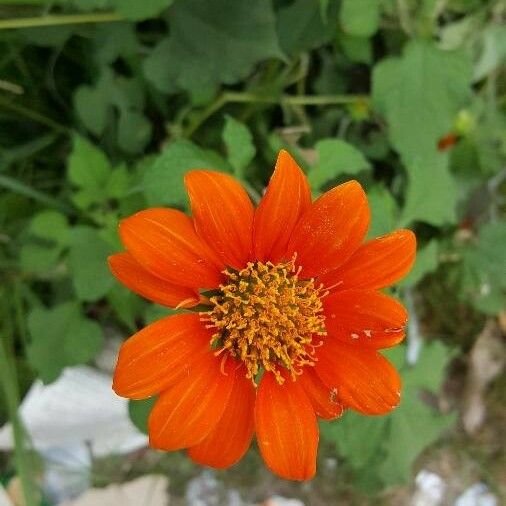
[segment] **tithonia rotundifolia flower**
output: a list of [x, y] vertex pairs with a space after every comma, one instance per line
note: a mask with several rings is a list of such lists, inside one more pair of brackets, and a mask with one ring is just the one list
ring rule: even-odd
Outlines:
[[125, 251], [109, 257], [110, 268], [118, 280], [130, 289], [153, 302], [182, 311], [140, 329], [121, 346], [112, 386], [117, 394], [134, 400], [158, 396], [148, 421], [150, 446], [167, 451], [186, 449], [192, 461], [216, 468], [227, 468], [241, 459], [255, 436], [262, 456], [270, 471], [286, 479], [305, 480], [314, 477], [319, 436], [318, 417], [328, 420], [340, 417], [346, 408], [367, 415], [383, 415], [399, 405], [401, 384], [398, 372], [378, 350], [396, 345], [403, 340], [408, 314], [400, 302], [380, 290], [403, 278], [415, 262], [416, 238], [410, 230], [400, 230], [365, 242], [371, 216], [365, 192], [356, 180], [336, 186], [313, 201], [306, 176], [288, 153], [282, 150], [265, 193], [256, 209], [242, 185], [228, 174], [197, 169], [187, 173], [185, 179], [192, 216], [175, 209], [149, 208], [121, 221], [119, 231]]

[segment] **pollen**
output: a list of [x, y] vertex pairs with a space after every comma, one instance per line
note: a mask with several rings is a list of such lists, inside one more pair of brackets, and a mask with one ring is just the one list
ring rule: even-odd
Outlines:
[[313, 366], [315, 362], [315, 350], [322, 342], [316, 337], [326, 335], [323, 311], [322, 298], [327, 294], [322, 286], [316, 286], [314, 279], [299, 279], [300, 269], [296, 269], [294, 259], [288, 262], [279, 264], [256, 262], [251, 262], [241, 271], [226, 270], [227, 283], [220, 286], [219, 291], [209, 299], [212, 306], [211, 310], [200, 314], [207, 327], [217, 329], [210, 340], [216, 355], [223, 354], [223, 360], [229, 355], [245, 363], [248, 378], [255, 382], [255, 378], [263, 371], [272, 371], [279, 383], [283, 383], [287, 372], [294, 381], [306, 365]]

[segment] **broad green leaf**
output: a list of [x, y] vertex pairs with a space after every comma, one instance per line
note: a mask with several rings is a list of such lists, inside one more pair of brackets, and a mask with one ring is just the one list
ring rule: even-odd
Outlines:
[[[349, 411], [343, 415], [342, 419], [330, 424], [326, 423], [321, 424], [322, 435], [325, 439], [329, 439], [336, 444], [339, 454], [347, 459], [348, 464], [353, 468], [360, 468], [364, 467], [374, 458], [376, 453], [381, 445], [388, 419], [385, 417], [365, 417]], [[358, 430], [354, 430], [357, 423], [359, 426]], [[364, 432], [369, 436], [364, 439]]]
[[54, 267], [60, 256], [62, 250], [58, 247], [29, 243], [23, 245], [20, 252], [20, 256], [19, 260], [21, 269], [25, 272], [31, 272], [39, 274], [45, 273]]
[[415, 158], [432, 157], [437, 151], [437, 143], [440, 138], [451, 130], [456, 114], [469, 98], [470, 94], [471, 66], [467, 54], [459, 51], [444, 51], [437, 48], [433, 42], [414, 39], [406, 45], [402, 57], [383, 60], [374, 67], [372, 79], [373, 95], [373, 105], [387, 120], [391, 142], [409, 168]]
[[29, 229], [31, 234], [38, 238], [52, 241], [61, 246], [64, 246], [68, 244], [69, 236], [69, 228], [67, 218], [63, 214], [56, 211], [47, 210], [37, 213], [31, 220]]
[[103, 240], [96, 230], [90, 227], [80, 226], [72, 230], [70, 247], [69, 262], [72, 276], [72, 280], [77, 297], [83, 301], [95, 301], [105, 296], [114, 284], [114, 279], [110, 273], [107, 264], [107, 258], [112, 252], [110, 245]]
[[107, 121], [109, 103], [109, 99], [106, 91], [102, 88], [85, 85], [81, 85], [77, 89], [74, 96], [74, 107], [78, 116], [88, 130], [97, 135], [104, 131]]
[[192, 169], [207, 169], [227, 171], [227, 164], [220, 156], [211, 151], [204, 150], [187, 140], [175, 140], [164, 149], [155, 159], [150, 166], [145, 169], [143, 186], [149, 205], [163, 205], [163, 204], [184, 206], [187, 200], [184, 185], [184, 174]]
[[27, 349], [27, 355], [30, 363], [44, 383], [49, 383], [57, 379], [64, 367], [86, 363], [96, 356], [102, 347], [103, 335], [98, 324], [82, 315], [79, 305], [73, 301], [55, 306], [50, 309], [36, 308], [28, 315], [28, 327], [31, 339]]
[[380, 18], [380, 2], [377, 0], [343, 0], [341, 4], [340, 17], [340, 21], [344, 31], [351, 35], [362, 37], [370, 37], [377, 31]]
[[408, 185], [406, 193], [405, 202], [401, 217], [401, 226], [408, 226], [414, 222], [419, 221], [438, 226], [456, 221], [457, 186], [454, 177], [449, 173], [447, 156], [442, 155], [425, 158], [415, 159], [407, 166], [408, 174]]
[[157, 16], [174, 2], [174, 0], [114, 0], [117, 12], [123, 15], [126, 19], [133, 20], [141, 20]]
[[397, 410], [391, 415], [389, 432], [390, 436], [388, 441], [389, 447], [385, 457], [378, 466], [378, 473], [384, 483], [388, 485], [406, 483], [412, 478], [412, 465], [417, 456], [428, 446], [438, 439], [444, 431], [454, 424], [457, 418], [455, 414], [443, 415], [435, 414], [420, 402], [405, 398]]
[[372, 48], [371, 39], [364, 37], [360, 37], [349, 35], [343, 32], [339, 37], [339, 42], [347, 58], [354, 62], [367, 64], [368, 66], [372, 61]]
[[220, 83], [233, 84], [246, 76], [257, 63], [268, 58], [281, 58], [282, 54], [278, 44], [275, 28], [275, 17], [269, 0], [258, 0], [254, 2], [247, 0], [216, 0], [212, 2], [205, 0], [183, 0], [175, 3], [169, 11], [170, 35], [159, 43], [144, 63], [144, 71], [146, 76], [159, 90], [170, 93], [180, 89], [192, 92], [200, 90], [203, 83], [216, 89]]
[[432, 239], [420, 249], [418, 249], [414, 266], [410, 273], [403, 280], [399, 282], [398, 286], [402, 287], [409, 286], [414, 286], [420, 282], [424, 277], [426, 275], [436, 270], [439, 264], [438, 255], [438, 244], [436, 240]]
[[[110, 64], [114, 62], [120, 57], [126, 58], [135, 55], [139, 50], [139, 44], [136, 37], [135, 26], [131, 23], [124, 22], [122, 23], [115, 23], [96, 26], [94, 36], [95, 54], [96, 58], [101, 65]], [[141, 5], [146, 2], [138, 4]]]
[[311, 186], [316, 189], [322, 188], [327, 183], [335, 179], [344, 175], [355, 175], [370, 168], [370, 164], [360, 151], [352, 145], [340, 139], [325, 139], [316, 143], [315, 148], [318, 155], [318, 160], [314, 167], [309, 171], [308, 176]]
[[114, 126], [117, 136], [117, 142], [122, 150], [129, 153], [137, 153], [142, 151], [151, 138], [152, 130], [151, 122], [144, 116], [143, 111], [145, 104], [145, 91], [140, 79], [135, 77], [129, 78], [115, 75], [109, 68], [105, 67], [96, 83], [92, 85], [82, 85], [76, 91], [74, 97], [74, 105], [79, 117], [86, 128], [96, 135], [102, 135], [107, 128]]
[[[293, 55], [316, 48], [331, 40], [335, 33], [335, 21], [337, 11], [333, 4], [325, 8], [312, 0], [297, 0], [280, 8], [277, 14], [277, 29], [281, 48], [288, 54]], [[323, 8], [326, 16], [322, 15]]]
[[234, 169], [236, 176], [242, 176], [245, 169], [254, 158], [256, 151], [253, 141], [252, 134], [246, 125], [230, 116], [227, 116], [224, 129], [222, 134], [223, 140], [227, 148], [228, 160]]
[[128, 404], [128, 408], [129, 416], [134, 425], [142, 432], [145, 434], [148, 434], [148, 426], [147, 424], [149, 415], [158, 397], [150, 397], [152, 398], [141, 400], [130, 400]]
[[97, 190], [101, 189], [106, 182], [111, 168], [108, 160], [103, 152], [83, 137], [75, 134], [73, 141], [73, 148], [68, 160], [68, 177], [71, 182], [77, 186], [86, 189]]
[[389, 191], [382, 185], [375, 185], [367, 193], [368, 200], [371, 211], [371, 222], [368, 233], [368, 238], [374, 238], [388, 233], [395, 230], [399, 211], [397, 203]]
[[462, 255], [462, 269], [463, 274], [462, 279], [464, 292], [462, 295], [467, 302], [471, 302], [474, 307], [485, 314], [495, 314], [504, 309], [506, 302], [506, 257], [504, 253], [506, 249], [506, 226], [503, 221], [485, 224], [479, 232], [476, 243], [464, 248]]
[[504, 63], [506, 59], [506, 26], [492, 25], [482, 32], [482, 51], [474, 69], [473, 80], [478, 81], [482, 79], [499, 65]]
[[140, 312], [142, 307], [142, 301], [136, 294], [118, 283], [114, 285], [107, 295], [107, 299], [112, 308], [115, 312], [119, 320], [127, 326], [131, 332], [135, 332], [137, 330], [136, 323], [136, 319]]
[[142, 151], [151, 138], [152, 132], [152, 126], [150, 121], [142, 114], [134, 110], [125, 109], [121, 109], [118, 124], [118, 144], [126, 153], [137, 153]]

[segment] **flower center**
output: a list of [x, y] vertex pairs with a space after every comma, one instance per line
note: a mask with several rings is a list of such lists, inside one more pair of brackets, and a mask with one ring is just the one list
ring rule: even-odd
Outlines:
[[322, 286], [316, 287], [313, 279], [300, 280], [293, 261], [275, 265], [270, 262], [249, 262], [246, 267], [240, 271], [226, 270], [228, 284], [220, 285], [219, 293], [210, 298], [213, 308], [209, 311], [201, 314], [203, 321], [207, 322], [209, 328], [216, 328], [216, 333], [212, 336], [211, 344], [216, 350], [217, 355], [225, 352], [224, 361], [228, 355], [243, 361], [247, 370], [247, 377], [255, 381], [255, 377], [263, 370], [273, 372], [279, 384], [285, 380], [281, 369], [286, 369], [294, 380], [302, 370], [302, 366], [314, 364], [315, 349], [320, 343], [313, 344], [313, 336], [318, 335], [326, 335], [321, 297], [326, 295]]

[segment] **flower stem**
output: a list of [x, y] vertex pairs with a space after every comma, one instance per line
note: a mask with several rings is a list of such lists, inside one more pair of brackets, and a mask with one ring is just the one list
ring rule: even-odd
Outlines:
[[13, 29], [60, 25], [79, 24], [100, 23], [120, 21], [124, 19], [121, 15], [114, 12], [104, 12], [102, 13], [76, 14], [66, 15], [48, 15], [36, 17], [16, 18], [0, 20], [0, 30], [5, 29]]
[[371, 98], [367, 95], [292, 95], [284, 94], [277, 96], [257, 95], [253, 93], [243, 92], [225, 92], [207, 107], [202, 112], [187, 128], [184, 132], [184, 137], [191, 137], [205, 121], [221, 108], [228, 103], [260, 103], [276, 105], [288, 105], [292, 106], [311, 105], [317, 106], [330, 105], [338, 105], [351, 104], [357, 102], [368, 102]]

